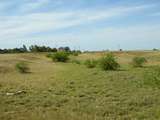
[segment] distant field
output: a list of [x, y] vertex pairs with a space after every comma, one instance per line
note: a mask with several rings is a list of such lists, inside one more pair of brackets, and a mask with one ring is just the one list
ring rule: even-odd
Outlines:
[[[84, 64], [80, 65], [73, 63], [55, 63], [46, 57], [46, 53], [40, 53], [32, 54], [34, 53], [16, 54], [0, 54], [0, 120], [160, 120], [160, 86], [144, 84], [145, 76], [152, 71], [154, 67], [160, 66], [160, 52], [156, 51], [131, 51], [129, 52], [113, 52], [121, 66], [120, 70], [114, 71], [103, 71], [99, 68], [90, 69], [85, 67]], [[131, 61], [134, 56], [142, 56], [147, 58], [148, 62], [143, 68], [134, 68], [130, 65]], [[85, 53], [78, 56], [71, 56], [71, 59], [79, 60], [82, 62], [89, 58], [97, 59], [106, 53], [101, 52], [97, 53]], [[24, 61], [28, 63], [32, 73], [22, 74], [18, 73], [15, 69], [15, 64], [20, 61]], [[13, 95], [7, 95], [7, 93], [14, 93], [18, 91], [24, 91], [24, 93]], [[158, 85], [159, 81], [156, 81]]]

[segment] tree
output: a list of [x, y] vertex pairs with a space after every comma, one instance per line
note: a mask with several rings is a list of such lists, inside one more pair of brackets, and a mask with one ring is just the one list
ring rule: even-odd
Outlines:
[[26, 46], [24, 44], [23, 46], [23, 50], [24, 52], [28, 52], [28, 50]]

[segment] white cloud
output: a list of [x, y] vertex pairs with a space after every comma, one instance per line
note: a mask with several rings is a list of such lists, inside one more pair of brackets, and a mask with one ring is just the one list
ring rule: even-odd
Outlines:
[[34, 44], [46, 45], [55, 46], [59, 46], [57, 47], [69, 45], [73, 48], [77, 48], [77, 50], [80, 45], [82, 49], [87, 50], [97, 50], [114, 49], [118, 49], [118, 45], [119, 45], [124, 49], [148, 49], [157, 48], [159, 47], [160, 29], [160, 25], [152, 25], [144, 26], [146, 25], [141, 25], [139, 26], [133, 26], [120, 28], [116, 27], [105, 28], [101, 29], [99, 28], [90, 30], [86, 29], [87, 30], [73, 33], [67, 33], [52, 35], [42, 36], [44, 35], [39, 35], [32, 37], [29, 36], [27, 37], [22, 38], [18, 40], [19, 45], [25, 44], [29, 45]]
[[[98, 29], [91, 31], [90, 30], [90, 34], [83, 34], [83, 37], [80, 38], [86, 40], [86, 44], [83, 45], [85, 45], [87, 44], [87, 40], [90, 41], [92, 40], [93, 41], [89, 43], [91, 47], [89, 48], [92, 49], [96, 49], [98, 48], [100, 50], [99, 48], [104, 49], [118, 49], [118, 45], [122, 45], [120, 46], [124, 49], [151, 49], [155, 47], [157, 47], [158, 49], [160, 42], [160, 24], [158, 25], [140, 25], [136, 26], [122, 27], [120, 28], [116, 27], [100, 29], [98, 31]], [[87, 48], [87, 46], [84, 47]], [[98, 43], [97, 41], [98, 39]]]
[[36, 1], [31, 1], [26, 3], [22, 5], [21, 6], [19, 9], [20, 12], [30, 12], [39, 8], [43, 6], [45, 6], [50, 3], [50, 0], [34, 0]]
[[[97, 21], [99, 20], [108, 19], [108, 20], [112, 18], [121, 16], [131, 14], [138, 11], [144, 10], [148, 8], [153, 7], [153, 5], [140, 5], [142, 6], [123, 7], [125, 6], [107, 9], [91, 10], [93, 9], [84, 10], [70, 11], [56, 12], [50, 11], [52, 12], [40, 13], [32, 13], [23, 15], [11, 16], [0, 16], [0, 38], [4, 40], [9, 39], [18, 39], [23, 37], [28, 36], [33, 33], [43, 32], [56, 30], [84, 24]], [[33, 9], [39, 7], [45, 3], [49, 3], [49, 0], [39, 0], [39, 2], [33, 3], [28, 3], [25, 8], [26, 10]]]

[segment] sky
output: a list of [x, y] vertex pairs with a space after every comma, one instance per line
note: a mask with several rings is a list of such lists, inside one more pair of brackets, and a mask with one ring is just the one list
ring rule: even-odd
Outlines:
[[36, 44], [39, 45], [43, 45], [53, 47], [68, 46], [73, 49], [90, 50], [115, 50], [119, 49], [130, 50], [139, 49], [143, 50], [156, 48], [160, 48], [160, 0], [0, 0], [0, 48], [9, 48], [20, 47], [24, 44], [28, 46]]

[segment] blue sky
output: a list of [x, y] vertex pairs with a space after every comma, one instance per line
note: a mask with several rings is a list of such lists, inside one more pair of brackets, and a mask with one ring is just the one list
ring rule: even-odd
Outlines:
[[8, 48], [19, 47], [25, 44], [28, 46], [34, 44], [51, 46], [52, 47], [69, 46], [73, 49], [92, 50], [103, 50], [110, 49], [115, 50], [119, 48], [128, 50], [135, 49], [145, 49], [160, 48], [160, 0], [0, 0], [0, 48]]

